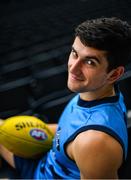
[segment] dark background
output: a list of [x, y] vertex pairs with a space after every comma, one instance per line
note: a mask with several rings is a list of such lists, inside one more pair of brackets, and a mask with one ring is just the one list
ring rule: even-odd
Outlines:
[[[14, 115], [23, 114], [36, 115], [45, 121], [50, 123], [53, 122], [57, 122], [61, 112], [68, 101], [73, 95], [66, 87], [67, 71], [67, 61], [73, 39], [73, 30], [79, 23], [87, 19], [105, 16], [107, 17], [116, 16], [128, 21], [130, 24], [131, 20], [131, 15], [130, 11], [131, 7], [131, 0], [53, 0], [1, 0], [0, 3], [0, 118], [4, 119]], [[123, 92], [128, 110], [131, 110], [130, 93], [131, 88], [130, 85], [130, 78], [127, 79], [122, 81], [120, 85]], [[131, 178], [131, 174], [129, 171], [130, 162], [131, 157], [129, 156], [124, 168], [120, 173], [122, 178]], [[129, 136], [130, 134], [130, 128], [128, 124]]]

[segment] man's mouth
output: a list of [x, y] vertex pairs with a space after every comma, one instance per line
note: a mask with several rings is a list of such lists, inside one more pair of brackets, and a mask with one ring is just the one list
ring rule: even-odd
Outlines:
[[75, 81], [82, 81], [84, 80], [76, 75], [70, 73], [70, 78]]

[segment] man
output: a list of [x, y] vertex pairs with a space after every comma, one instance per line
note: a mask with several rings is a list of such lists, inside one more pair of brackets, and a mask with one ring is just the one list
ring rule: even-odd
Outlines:
[[1, 145], [0, 147], [1, 155], [21, 174], [21, 178], [48, 179], [96, 179], [109, 178], [113, 179], [118, 178], [118, 170], [125, 159], [126, 159], [128, 142], [126, 120], [126, 109], [124, 103], [122, 94], [120, 92], [116, 82], [124, 74], [125, 66], [130, 59], [131, 45], [131, 27], [125, 22], [116, 18], [98, 18], [100, 19], [89, 20], [85, 21], [76, 28], [74, 40], [69, 58], [68, 67], [68, 86], [71, 91], [78, 93], [69, 103], [62, 114], [60, 119], [58, 125], [50, 125], [50, 128], [56, 129], [57, 128], [52, 148], [42, 159], [37, 161], [20, 158], [14, 155]]

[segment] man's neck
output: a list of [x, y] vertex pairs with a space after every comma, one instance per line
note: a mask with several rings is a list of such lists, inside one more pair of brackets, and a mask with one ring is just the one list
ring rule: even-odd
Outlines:
[[100, 90], [88, 92], [80, 93], [80, 98], [86, 101], [90, 101], [100, 99], [104, 99], [102, 98], [108, 97], [115, 96], [115, 91], [114, 86], [109, 86], [109, 87], [105, 89], [107, 90], [102, 89], [104, 90]]

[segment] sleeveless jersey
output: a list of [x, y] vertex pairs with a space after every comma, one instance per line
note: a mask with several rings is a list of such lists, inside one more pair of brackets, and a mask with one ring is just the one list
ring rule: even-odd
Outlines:
[[101, 100], [95, 100], [90, 102], [84, 101], [80, 99], [79, 95], [76, 95], [69, 103], [66, 107], [59, 121], [57, 131], [54, 139], [52, 148], [39, 164], [35, 173], [34, 178], [37, 179], [80, 179], [80, 173], [78, 168], [74, 161], [70, 159], [66, 153], [66, 145], [74, 139], [79, 133], [92, 129], [101, 131], [106, 133], [110, 135], [116, 139], [121, 145], [123, 149], [124, 154], [124, 158], [126, 158], [127, 154], [128, 141], [127, 132], [126, 118], [125, 113], [126, 115], [126, 109], [123, 101], [123, 97], [121, 93], [117, 93], [117, 95], [113, 97], [108, 97]]

